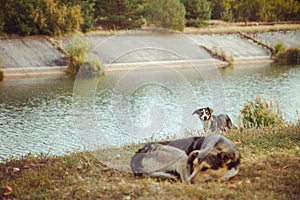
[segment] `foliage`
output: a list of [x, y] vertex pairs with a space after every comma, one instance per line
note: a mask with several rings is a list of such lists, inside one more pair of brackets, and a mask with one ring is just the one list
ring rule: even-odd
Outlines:
[[68, 61], [68, 69], [71, 73], [76, 74], [80, 73], [79, 75], [82, 77], [91, 77], [95, 75], [103, 75], [104, 71], [102, 70], [104, 70], [100, 61], [96, 58], [88, 55], [91, 49], [91, 45], [89, 44], [87, 40], [86, 40], [78, 33], [77, 32], [72, 38], [70, 42], [66, 48], [66, 50]]
[[4, 17], [4, 21], [3, 32], [10, 33], [22, 35], [32, 35], [36, 34], [57, 35], [68, 33], [79, 28], [79, 27], [82, 22], [82, 15], [79, 6], [68, 6], [64, 4], [61, 4], [59, 0], [22, 0], [18, 1], [12, 0], [2, 0], [3, 3], [0, 9]]
[[181, 0], [151, 0], [149, 5], [148, 18], [149, 22], [153, 24], [155, 26], [163, 28], [168, 28], [174, 30], [183, 31], [185, 26], [185, 10], [184, 5], [179, 1]]
[[234, 21], [242, 21], [246, 22], [251, 21], [291, 21], [300, 19], [300, 0], [150, 0], [113, 0], [109, 1], [105, 0], [9, 0], [1, 0], [0, 15], [0, 33], [4, 33], [22, 35], [32, 35], [41, 34], [54, 36], [67, 34], [71, 33], [75, 30], [80, 30], [84, 32], [90, 31], [93, 27], [100, 27], [104, 29], [129, 29], [141, 27], [142, 25], [146, 24], [183, 31], [185, 25], [190, 26], [198, 26], [205, 25], [205, 21], [211, 19], [220, 19], [231, 22]]
[[214, 46], [210, 49], [205, 48], [211, 55], [220, 59], [227, 62], [230, 65], [232, 65], [234, 61], [234, 56], [232, 55], [228, 56], [223, 49], [216, 46]]
[[280, 63], [289, 64], [300, 64], [300, 47], [294, 47], [287, 49], [285, 47], [281, 41], [274, 45], [274, 47], [273, 54], [278, 62]]
[[247, 103], [246, 103], [241, 111], [242, 125], [247, 128], [252, 127], [262, 127], [272, 125], [277, 125], [283, 123], [283, 119], [277, 102], [274, 106], [272, 101], [271, 99], [268, 103], [268, 99], [263, 101], [260, 97], [256, 97], [255, 101], [247, 101]]
[[68, 61], [68, 70], [72, 73], [76, 74], [79, 70], [81, 66], [85, 61], [88, 53], [91, 49], [91, 47], [89, 43], [78, 33], [72, 37], [72, 38], [70, 42], [66, 48], [67, 55]]
[[295, 47], [293, 48], [287, 49], [286, 52], [286, 60], [287, 64], [300, 64], [300, 47]]
[[286, 0], [288, 1], [282, 0], [211, 0], [210, 3], [212, 11], [212, 19], [222, 19], [228, 21], [242, 21], [246, 22], [251, 21], [278, 21], [299, 20], [300, 16], [300, 2], [296, 0]]
[[205, 0], [182, 0], [183, 3], [185, 7], [186, 13], [185, 15], [186, 23], [187, 26], [192, 26], [197, 27], [203, 25], [204, 25], [206, 20], [210, 20], [211, 16], [211, 9], [207, 1]]
[[3, 12], [0, 12], [0, 34], [4, 33], [3, 32], [4, 26], [5, 25], [4, 16]]
[[274, 45], [273, 49], [273, 53], [275, 56], [279, 54], [280, 53], [286, 52], [285, 51], [285, 47], [282, 41], [279, 41], [278, 43]]
[[95, 11], [95, 7], [97, 0], [60, 0], [61, 3], [68, 5], [68, 7], [76, 6], [80, 6], [81, 12], [83, 18], [83, 22], [81, 25], [81, 29], [83, 32], [87, 32], [91, 30], [95, 24], [95, 17], [94, 15]]
[[104, 75], [104, 69], [100, 60], [95, 57], [89, 56], [88, 56], [86, 60], [86, 61], [83, 62], [80, 68], [79, 74], [78, 72], [77, 75], [82, 78], [91, 78], [96, 75]]
[[83, 21], [82, 15], [81, 13], [80, 6], [76, 5], [77, 6], [68, 6], [64, 4], [59, 4], [59, 0], [39, 0], [42, 2], [40, 6], [35, 9], [34, 16], [34, 21], [39, 27], [40, 32], [44, 34], [53, 35], [59, 35], [69, 33], [75, 30], [78, 30]]
[[109, 1], [105, 0], [97, 0], [95, 7], [95, 16], [97, 20], [97, 25], [99, 25], [105, 29], [127, 29], [140, 27], [143, 23], [143, 13], [145, 12], [146, 0], [113, 0]]

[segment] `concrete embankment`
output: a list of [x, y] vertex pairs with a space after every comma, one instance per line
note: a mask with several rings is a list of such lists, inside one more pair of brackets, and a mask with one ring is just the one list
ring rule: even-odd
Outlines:
[[[150, 63], [154, 63], [156, 67], [161, 63], [165, 64], [169, 62], [172, 66], [183, 67], [188, 67], [187, 63], [201, 63], [202, 66], [206, 63], [213, 63], [218, 66], [223, 66], [227, 64], [214, 57], [205, 49], [221, 52], [232, 59], [234, 64], [254, 62], [272, 62], [271, 55], [271, 51], [267, 46], [271, 47], [280, 41], [287, 47], [296, 46], [300, 46], [300, 30], [295, 31], [275, 32], [259, 33], [250, 35], [250, 37], [245, 37], [241, 34], [217, 34], [213, 35], [185, 34], [144, 33], [140, 34], [123, 34], [111, 36], [103, 35], [93, 35], [85, 36], [93, 48], [93, 53], [97, 55], [104, 64], [110, 72], [117, 71], [127, 70], [131, 67], [135, 67], [140, 64]], [[0, 56], [5, 78], [30, 77], [53, 76], [64, 76], [67, 74], [66, 69], [66, 60], [65, 55], [46, 38], [42, 37], [32, 37], [27, 38], [0, 38]], [[67, 38], [59, 41], [65, 46], [70, 40]], [[260, 45], [257, 41], [261, 41]]]

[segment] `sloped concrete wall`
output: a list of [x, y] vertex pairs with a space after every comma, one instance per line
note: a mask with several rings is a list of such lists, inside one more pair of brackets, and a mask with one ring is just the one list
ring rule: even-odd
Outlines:
[[[187, 34], [188, 35], [177, 34], [142, 34], [138, 35], [130, 34], [120, 35], [110, 36], [97, 35], [93, 36], [85, 36], [94, 48], [94, 52], [99, 56], [104, 63], [127, 63], [159, 61], [168, 61], [189, 60], [196, 61], [216, 60], [205, 50], [201, 46], [211, 49], [215, 48], [224, 51], [227, 56], [232, 56], [235, 62], [239, 60], [250, 60], [271, 59], [271, 51], [247, 39], [241, 38], [239, 34], [209, 35]], [[45, 38], [41, 37], [34, 37], [30, 38], [0, 38], [0, 57], [2, 61], [3, 69], [20, 68], [49, 67], [54, 66], [65, 67], [67, 64], [64, 55]], [[286, 47], [296, 46], [300, 46], [300, 31], [287, 31], [285, 32], [272, 32], [253, 34], [253, 37], [263, 42], [272, 46], [281, 40]], [[65, 38], [62, 42], [65, 46], [70, 40], [70, 38]]]
[[66, 61], [63, 54], [57, 49], [53, 46], [44, 38], [33, 37], [35, 38], [27, 38], [5, 39], [0, 39], [0, 56], [2, 63], [3, 69], [8, 68], [26, 68], [38, 67], [61, 66], [66, 66]]
[[268, 32], [262, 33], [252, 34], [253, 37], [271, 46], [273, 46], [277, 44], [278, 42], [282, 42], [283, 43], [285, 47], [290, 48], [288, 47], [300, 46], [300, 30], [296, 30], [298, 31], [288, 31], [272, 32]]
[[191, 34], [190, 37], [195, 40], [198, 44], [207, 48], [211, 50], [222, 51], [229, 57], [232, 56], [235, 62], [239, 60], [245, 60], [270, 59], [271, 57], [271, 52], [267, 49], [249, 40], [243, 38], [238, 34], [227, 34], [205, 35], [195, 35]]

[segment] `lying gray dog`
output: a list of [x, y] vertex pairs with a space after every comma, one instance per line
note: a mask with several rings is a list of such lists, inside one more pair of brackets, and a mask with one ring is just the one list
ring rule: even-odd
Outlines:
[[170, 141], [157, 142], [149, 143], [144, 146], [135, 153], [131, 160], [131, 171], [137, 176], [141, 176], [146, 175], [173, 178], [177, 178], [184, 182], [194, 182], [194, 179], [205, 180], [226, 180], [234, 176], [238, 173], [240, 161], [240, 155], [232, 141], [221, 135], [210, 135], [205, 137], [193, 137]]

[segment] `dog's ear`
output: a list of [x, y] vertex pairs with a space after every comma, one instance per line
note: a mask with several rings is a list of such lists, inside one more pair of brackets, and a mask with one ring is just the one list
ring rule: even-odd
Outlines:
[[217, 156], [222, 159], [222, 160], [224, 163], [228, 163], [230, 160], [234, 160], [235, 159], [235, 155], [233, 151], [226, 152], [222, 151], [223, 152], [219, 152]]
[[210, 113], [213, 113], [214, 110], [210, 107], [207, 107], [207, 109], [208, 109]]
[[192, 115], [196, 114], [201, 115], [199, 114], [200, 110], [201, 109], [196, 109], [193, 113]]

